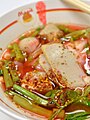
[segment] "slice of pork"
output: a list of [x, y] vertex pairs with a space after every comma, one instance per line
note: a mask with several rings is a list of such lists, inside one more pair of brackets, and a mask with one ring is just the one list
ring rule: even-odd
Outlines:
[[35, 50], [39, 44], [39, 41], [34, 37], [27, 37], [29, 38], [24, 38], [24, 39], [20, 41], [19, 46], [21, 50], [28, 53], [32, 53], [34, 50], [35, 52]]
[[59, 29], [55, 24], [50, 23], [46, 25], [44, 29], [41, 30], [40, 34], [41, 36], [45, 36], [49, 41], [54, 40], [54, 38], [59, 38], [63, 36], [63, 32], [60, 30]]
[[85, 76], [84, 72], [83, 71], [77, 62], [77, 61], [74, 54], [70, 51], [69, 50], [64, 48], [60, 43], [55, 43], [51, 44], [47, 44], [42, 46], [42, 49], [43, 53], [45, 56], [49, 64], [50, 64], [53, 71], [56, 75], [58, 79], [61, 78], [60, 74], [61, 76], [62, 74], [62, 81], [59, 81], [64, 84], [68, 87], [72, 88], [81, 87], [85, 86], [85, 82], [83, 80], [83, 76]]
[[60, 82], [58, 80], [55, 74], [52, 70], [52, 69], [45, 56], [43, 55], [45, 54], [41, 54], [39, 57], [39, 62], [42, 67], [48, 76], [49, 79], [56, 84], [60, 86], [62, 86]]
[[47, 60], [43, 54], [42, 53], [39, 57], [39, 62], [42, 67], [47, 74], [50, 75], [51, 69], [52, 69], [50, 65]]

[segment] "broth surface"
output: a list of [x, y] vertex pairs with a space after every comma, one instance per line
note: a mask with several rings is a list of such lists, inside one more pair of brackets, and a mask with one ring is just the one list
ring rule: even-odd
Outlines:
[[[11, 98], [13, 102], [25, 109], [30, 111], [34, 113], [45, 117], [49, 120], [52, 120], [58, 118], [64, 120], [69, 120], [73, 119], [82, 120], [86, 119], [89, 116], [90, 112], [90, 27], [83, 27], [78, 25], [58, 24], [49, 23], [48, 25], [38, 27], [38, 28], [30, 30], [20, 36], [9, 44], [6, 49], [3, 53], [0, 60], [0, 79], [2, 83], [4, 90], [5, 94]], [[74, 113], [72, 115], [72, 112], [76, 112]], [[76, 111], [81, 110], [78, 112]], [[70, 115], [67, 114], [69, 113]]]

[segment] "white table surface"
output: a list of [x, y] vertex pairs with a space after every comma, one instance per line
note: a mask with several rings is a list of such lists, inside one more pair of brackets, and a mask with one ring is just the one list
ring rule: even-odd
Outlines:
[[[23, 5], [26, 4], [36, 1], [40, 1], [38, 0], [0, 0], [0, 16], [9, 11], [13, 9]], [[3, 114], [0, 110], [0, 120], [15, 120], [15, 119], [9, 116], [7, 116], [4, 112]]]

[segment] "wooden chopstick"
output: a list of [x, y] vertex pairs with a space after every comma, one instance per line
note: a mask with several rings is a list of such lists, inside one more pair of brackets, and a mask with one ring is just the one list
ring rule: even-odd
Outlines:
[[85, 3], [80, 0], [62, 0], [73, 5], [77, 7], [83, 11], [89, 14], [90, 14], [90, 5], [89, 5]]

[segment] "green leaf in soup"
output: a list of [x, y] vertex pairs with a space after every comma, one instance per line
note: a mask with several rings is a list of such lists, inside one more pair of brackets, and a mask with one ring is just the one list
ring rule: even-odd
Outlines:
[[84, 91], [84, 95], [82, 96], [87, 96], [90, 92], [90, 86], [87, 86]]
[[88, 97], [83, 97], [80, 101], [81, 103], [85, 105], [90, 107], [90, 99], [89, 101]]
[[66, 115], [65, 120], [85, 120], [90, 117], [90, 113], [84, 112], [77, 112], [79, 113], [68, 114]]
[[72, 90], [67, 90], [66, 95], [67, 93], [67, 98], [70, 100], [77, 99], [75, 98], [79, 97], [79, 95], [76, 91]]
[[48, 92], [47, 92], [45, 96], [52, 98], [54, 98], [57, 93], [61, 91], [59, 90], [52, 90]]

